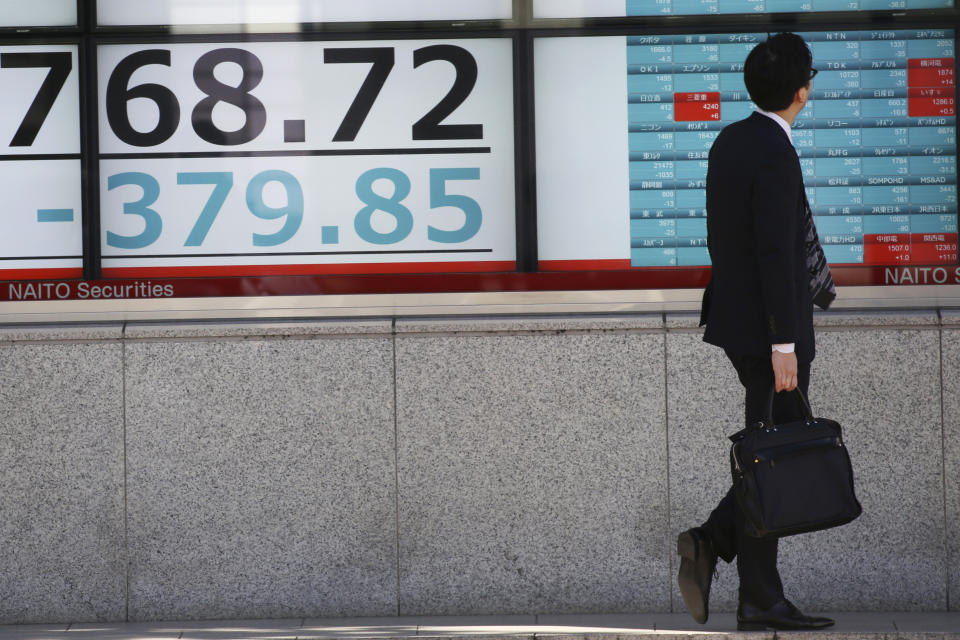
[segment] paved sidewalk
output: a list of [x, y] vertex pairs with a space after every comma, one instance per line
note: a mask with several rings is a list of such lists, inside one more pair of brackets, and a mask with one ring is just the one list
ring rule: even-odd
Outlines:
[[522, 640], [548, 635], [553, 640], [614, 640], [628, 635], [631, 640], [673, 640], [683, 638], [710, 640], [772, 640], [780, 638], [828, 640], [960, 640], [960, 613], [835, 613], [836, 626], [820, 632], [737, 632], [734, 614], [713, 614], [707, 625], [697, 625], [685, 614], [492, 616], [323, 619], [133, 623], [82, 623], [66, 625], [0, 625], [0, 640], [261, 640], [395, 638], [444, 638], [470, 635], [472, 640], [504, 638]]

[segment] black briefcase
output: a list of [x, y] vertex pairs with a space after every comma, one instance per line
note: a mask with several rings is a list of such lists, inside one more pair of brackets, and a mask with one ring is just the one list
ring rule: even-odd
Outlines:
[[745, 516], [746, 532], [753, 537], [780, 537], [834, 527], [850, 522], [861, 514], [862, 508], [855, 495], [851, 462], [842, 438], [841, 427], [835, 420], [813, 417], [806, 399], [798, 388], [796, 392], [804, 409], [805, 418], [799, 421], [774, 425], [772, 419], [763, 420], [729, 437], [733, 442], [730, 453], [731, 468], [736, 499]]

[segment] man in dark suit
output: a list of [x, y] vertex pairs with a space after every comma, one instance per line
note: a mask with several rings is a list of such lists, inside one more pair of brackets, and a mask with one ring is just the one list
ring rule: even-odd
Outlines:
[[[745, 389], [745, 418], [748, 426], [768, 415], [771, 389], [788, 392], [798, 387], [806, 393], [814, 351], [812, 268], [808, 263], [809, 233], [822, 257], [807, 203], [800, 164], [791, 139], [790, 126], [809, 98], [813, 76], [812, 57], [803, 39], [794, 34], [781, 33], [756, 46], [746, 60], [743, 78], [757, 110], [750, 117], [723, 128], [710, 150], [706, 188], [708, 240], [713, 276], [704, 295], [701, 324], [706, 324], [704, 341], [723, 348]], [[814, 629], [832, 625], [832, 619], [805, 616], [785, 598], [777, 567], [777, 538], [752, 538], [744, 532], [743, 519], [731, 488], [703, 525], [681, 533], [677, 542], [681, 561], [678, 583], [688, 610], [701, 624], [707, 620], [710, 585], [718, 556], [731, 563], [735, 557], [740, 580], [738, 613], [738, 629]], [[776, 394], [773, 407], [775, 422], [794, 420], [802, 415], [794, 394]]]

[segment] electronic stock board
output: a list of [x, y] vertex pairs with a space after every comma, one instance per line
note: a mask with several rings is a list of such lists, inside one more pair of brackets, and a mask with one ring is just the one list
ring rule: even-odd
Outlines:
[[511, 271], [515, 267], [512, 66], [510, 39], [486, 39], [315, 42], [299, 41], [220, 44], [193, 43], [102, 45], [98, 49], [101, 243], [104, 275], [124, 276], [160, 273], [183, 275], [239, 274], [380, 273], [420, 271]]
[[[845, 31], [801, 33], [810, 45], [820, 72], [814, 80], [811, 101], [793, 124], [792, 136], [804, 174], [808, 197], [829, 262], [845, 264], [953, 264], [957, 262], [956, 138], [953, 31], [944, 30], [905, 30], [897, 31]], [[759, 36], [751, 33], [671, 37], [645, 36], [627, 38], [630, 165], [631, 265], [636, 266], [707, 265], [704, 181], [706, 155], [715, 135], [725, 124], [748, 116], [753, 108], [742, 81], [742, 61]]]
[[953, 0], [534, 0], [534, 17], [541, 18], [627, 17], [634, 16], [660, 16], [683, 15], [697, 16], [769, 13], [798, 13], [864, 11], [884, 11], [953, 8]]
[[[541, 216], [555, 216], [540, 232], [540, 264], [555, 269], [691, 268], [709, 265], [705, 218], [705, 180], [709, 148], [722, 126], [748, 116], [754, 108], [743, 85], [742, 68], [747, 54], [766, 33], [713, 33], [543, 39], [537, 40], [538, 108], [538, 188]], [[828, 260], [835, 265], [892, 266], [901, 265], [952, 266], [941, 271], [951, 282], [957, 253], [955, 34], [949, 29], [801, 31], [811, 49], [818, 74], [813, 81], [810, 102], [794, 123], [791, 135], [800, 160], [809, 199]], [[563, 100], [564, 86], [592, 86], [594, 103], [605, 107], [571, 145], [582, 153], [566, 152], [551, 134], [566, 118], [582, 116], [590, 100], [581, 96]], [[587, 167], [592, 192], [600, 199], [605, 221], [582, 225], [585, 199], [572, 182], [552, 179], [556, 175], [570, 176], [571, 166]]]
[[[913, 266], [940, 268], [945, 282], [958, 283], [954, 10], [948, 0], [531, 0], [528, 27], [558, 21], [566, 32], [534, 31], [531, 48], [517, 47], [526, 34], [499, 30], [395, 36], [354, 26], [342, 36], [270, 34], [271, 25], [449, 20], [515, 21], [513, 1], [491, 0], [458, 3], [321, 0], [192, 2], [164, 0], [140, 7], [118, 0], [97, 0], [88, 52], [68, 35], [77, 31], [77, 3], [60, 1], [0, 9], [0, 30], [26, 26], [65, 30], [60, 38], [5, 39], [0, 45], [0, 182], [7, 232], [0, 236], [0, 279], [9, 281], [75, 279], [91, 262], [106, 279], [164, 281], [145, 290], [182, 295], [178, 279], [273, 278], [269, 286], [206, 287], [207, 291], [318, 293], [337, 277], [375, 275], [360, 289], [407, 274], [436, 274], [430, 286], [484, 289], [539, 288], [537, 273], [623, 273], [615, 282], [592, 276], [585, 288], [699, 286], [708, 267], [704, 194], [707, 153], [720, 128], [753, 110], [742, 81], [743, 60], [766, 30], [709, 28], [714, 15], [746, 20], [776, 13], [813, 15], [799, 31], [810, 44], [817, 71], [810, 102], [794, 124], [793, 136], [825, 252], [845, 285], [845, 270]], [[620, 36], [571, 31], [564, 19], [624, 18]], [[534, 83], [518, 85], [515, 75], [532, 49]], [[447, 284], [442, 274], [490, 274], [465, 285]], [[536, 182], [536, 202], [519, 198], [524, 181]], [[533, 275], [517, 273], [519, 259], [535, 255]], [[238, 24], [261, 30], [257, 37], [230, 37]], [[532, 114], [518, 109], [518, 93], [529, 92]], [[536, 237], [519, 234], [521, 221], [533, 219]], [[902, 25], [868, 17], [918, 16]], [[516, 163], [526, 147], [537, 170]], [[536, 138], [522, 136], [527, 119], [535, 123]], [[312, 276], [280, 287], [277, 277]], [[164, 35], [137, 35], [159, 25]], [[188, 29], [190, 37], [175, 37], [178, 25]], [[351, 293], [354, 279], [336, 290]]]

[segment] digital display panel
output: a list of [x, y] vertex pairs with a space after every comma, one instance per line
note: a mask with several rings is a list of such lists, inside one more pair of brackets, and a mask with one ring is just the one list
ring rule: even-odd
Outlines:
[[317, 23], [454, 20], [510, 20], [512, 16], [512, 0], [459, 0], [452, 2], [441, 0], [298, 0], [153, 0], [149, 3], [126, 0], [97, 0], [97, 22], [103, 26], [169, 25], [284, 24]]
[[629, 17], [635, 16], [700, 15], [747, 14], [756, 13], [791, 13], [908, 10], [953, 8], [955, 0], [534, 0], [534, 17], [539, 19], [556, 18]]
[[[794, 122], [792, 135], [801, 163], [808, 196], [827, 259], [832, 263], [887, 264], [952, 264], [957, 262], [956, 122], [953, 31], [911, 30], [907, 31], [849, 31], [801, 33], [810, 46], [819, 73], [813, 81], [810, 101]], [[640, 36], [627, 38], [630, 163], [631, 266], [707, 266], [705, 190], [706, 158], [714, 138], [724, 125], [747, 117], [754, 109], [743, 83], [743, 62], [759, 37], [756, 33], [688, 36]]]
[[0, 208], [5, 229], [0, 235], [0, 279], [13, 279], [79, 276], [82, 268], [82, 214], [79, 94], [77, 63], [78, 51], [75, 45], [44, 44], [26, 46], [0, 45], [0, 193], [4, 194]]
[[0, 28], [9, 27], [19, 28], [40, 27], [67, 27], [77, 25], [77, 0], [36, 0], [29, 2], [7, 1], [0, 4]]
[[505, 271], [516, 266], [512, 66], [512, 42], [508, 39], [485, 39], [324, 42], [269, 42], [234, 44], [104, 45], [99, 47], [100, 201], [102, 264], [106, 276], [432, 272]]
[[952, 8], [954, 0], [626, 0], [626, 16], [676, 15], [698, 15], [721, 14], [795, 12], [815, 12], [904, 10], [942, 8]]
[[[538, 40], [538, 117], [538, 209], [544, 231], [539, 238], [542, 269], [705, 267], [710, 264], [706, 243], [705, 179], [709, 149], [723, 125], [747, 117], [754, 108], [743, 84], [743, 63], [748, 53], [766, 34], [735, 34], [642, 36]], [[801, 33], [811, 47], [816, 70], [810, 101], [791, 129], [819, 233], [829, 262], [844, 265], [944, 265], [957, 263], [956, 128], [953, 30], [870, 30]], [[567, 151], [547, 139], [570, 117], [587, 124], [579, 148]], [[574, 97], [556, 112], [559, 98], [578, 82], [604, 110], [594, 116], [586, 100]], [[573, 182], [577, 171], [591, 172], [584, 188], [601, 192], [590, 206]], [[592, 208], [588, 223], [582, 214], [585, 206]], [[623, 110], [612, 103], [623, 99]], [[621, 130], [611, 123], [619, 117]]]

